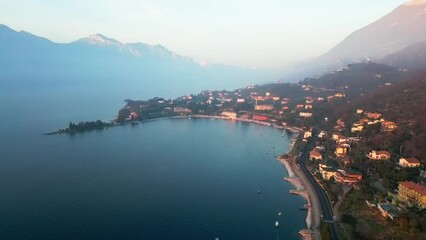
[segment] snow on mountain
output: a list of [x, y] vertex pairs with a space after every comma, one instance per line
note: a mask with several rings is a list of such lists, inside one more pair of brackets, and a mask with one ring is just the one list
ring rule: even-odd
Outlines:
[[123, 44], [114, 39], [110, 38], [108, 38], [100, 34], [94, 34], [92, 35], [91, 35], [86, 38], [82, 39], [82, 40], [87, 42], [91, 44], [104, 45], [121, 45]]
[[165, 59], [182, 60], [188, 62], [194, 62], [191, 58], [182, 56], [174, 52], [169, 50], [165, 47], [160, 44], [155, 45], [151, 45], [144, 43], [136, 42], [138, 43], [124, 43], [112, 38], [107, 37], [101, 34], [93, 34], [72, 43], [77, 44], [86, 44], [95, 45], [101, 47], [112, 47], [117, 49], [118, 51], [126, 53], [136, 57], [153, 56]]

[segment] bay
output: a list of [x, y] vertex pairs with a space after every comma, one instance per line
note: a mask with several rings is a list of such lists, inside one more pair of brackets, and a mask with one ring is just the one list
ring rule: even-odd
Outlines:
[[[297, 230], [304, 228], [305, 213], [298, 210], [305, 200], [288, 193], [292, 186], [281, 179], [287, 175], [285, 169], [273, 157], [288, 150], [289, 138], [274, 128], [245, 123], [204, 119], [163, 120], [144, 123], [136, 126], [129, 125], [68, 136], [64, 135], [45, 136], [41, 133], [67, 126], [67, 121], [106, 119], [113, 116], [124, 95], [108, 94], [97, 92], [74, 91], [24, 90], [7, 91], [3, 87], [0, 97], [0, 108], [4, 114], [0, 118], [0, 188], [2, 193], [0, 200], [0, 239], [216, 239], [276, 239], [277, 233], [281, 239], [298, 239]], [[280, 228], [276, 229], [273, 223], [280, 220]]]

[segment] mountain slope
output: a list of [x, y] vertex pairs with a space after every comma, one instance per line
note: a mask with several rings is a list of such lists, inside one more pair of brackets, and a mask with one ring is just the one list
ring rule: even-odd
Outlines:
[[404, 68], [416, 70], [426, 70], [426, 42], [418, 42], [407, 47], [395, 53], [386, 56], [379, 62], [395, 67]]
[[393, 68], [387, 65], [379, 64], [372, 62], [367, 62], [365, 63], [349, 64], [348, 66], [326, 74], [318, 78], [308, 78], [301, 82], [302, 84], [311, 85], [316, 88], [325, 89], [334, 89], [343, 91], [349, 99], [352, 99], [375, 90], [376, 89], [383, 87], [387, 84], [393, 84], [402, 81], [412, 74], [412, 73]]
[[0, 72], [0, 82], [11, 81], [32, 81], [52, 83], [64, 82], [83, 83], [102, 84], [106, 83], [126, 85], [133, 89], [138, 88], [144, 89], [150, 96], [161, 95], [182, 95], [189, 92], [200, 91], [204, 89], [214, 89], [235, 88], [264, 81], [273, 81], [278, 77], [278, 73], [259, 70], [238, 68], [229, 66], [215, 65], [201, 66], [190, 58], [175, 53], [160, 45], [153, 46], [145, 43], [123, 43], [99, 34], [92, 35], [67, 44], [59, 44], [23, 31], [17, 32], [4, 25], [0, 25], [0, 64], [3, 68]]
[[426, 41], [426, 0], [412, 0], [400, 6], [390, 13], [375, 22], [370, 24], [365, 27], [354, 32], [324, 55], [319, 58], [316, 62], [324, 62], [328, 64], [333, 64], [337, 62], [349, 63], [355, 60], [360, 60], [368, 58], [373, 59], [380, 59], [387, 55], [395, 52], [416, 42]]
[[399, 127], [393, 134], [388, 134], [382, 133], [383, 137], [382, 139], [386, 139], [397, 153], [402, 145], [404, 153], [408, 156], [413, 156], [424, 161], [426, 160], [426, 149], [423, 147], [426, 142], [426, 74], [423, 73], [386, 88], [378, 89], [363, 97], [359, 98], [351, 104], [354, 113], [356, 108], [361, 108], [367, 111], [380, 112], [385, 119], [396, 122]]

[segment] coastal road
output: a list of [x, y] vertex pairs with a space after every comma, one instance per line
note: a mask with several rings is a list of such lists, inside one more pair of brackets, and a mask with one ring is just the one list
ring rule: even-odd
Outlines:
[[336, 224], [333, 217], [333, 211], [327, 196], [325, 192], [309, 171], [306, 165], [307, 160], [309, 155], [309, 151], [313, 148], [316, 140], [316, 135], [314, 135], [307, 143], [303, 149], [302, 148], [302, 153], [299, 157], [297, 161], [298, 165], [302, 171], [313, 187], [318, 198], [320, 203], [323, 217], [322, 219], [324, 223], [328, 224], [331, 236], [331, 239], [336, 240], [340, 240], [338, 233]]

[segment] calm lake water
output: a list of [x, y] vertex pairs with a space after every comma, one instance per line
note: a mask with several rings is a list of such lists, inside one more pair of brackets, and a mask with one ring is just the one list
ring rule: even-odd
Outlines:
[[[125, 93], [108, 96], [105, 92], [93, 93], [66, 88], [52, 90], [38, 89], [24, 90], [18, 86], [0, 89], [0, 203], [0, 239], [216, 239], [276, 239], [278, 234], [281, 239], [298, 239], [298, 230], [305, 227], [305, 213], [298, 209], [305, 201], [298, 196], [290, 195], [291, 185], [281, 179], [288, 174], [273, 156], [287, 151], [289, 140], [287, 136], [282, 137], [281, 132], [269, 127], [237, 122], [203, 119], [160, 120], [132, 126], [128, 125], [70, 136], [66, 135], [44, 136], [42, 133], [66, 127], [69, 121], [101, 119], [111, 119], [121, 104]], [[273, 223], [280, 220], [280, 228], [276, 229]]]

